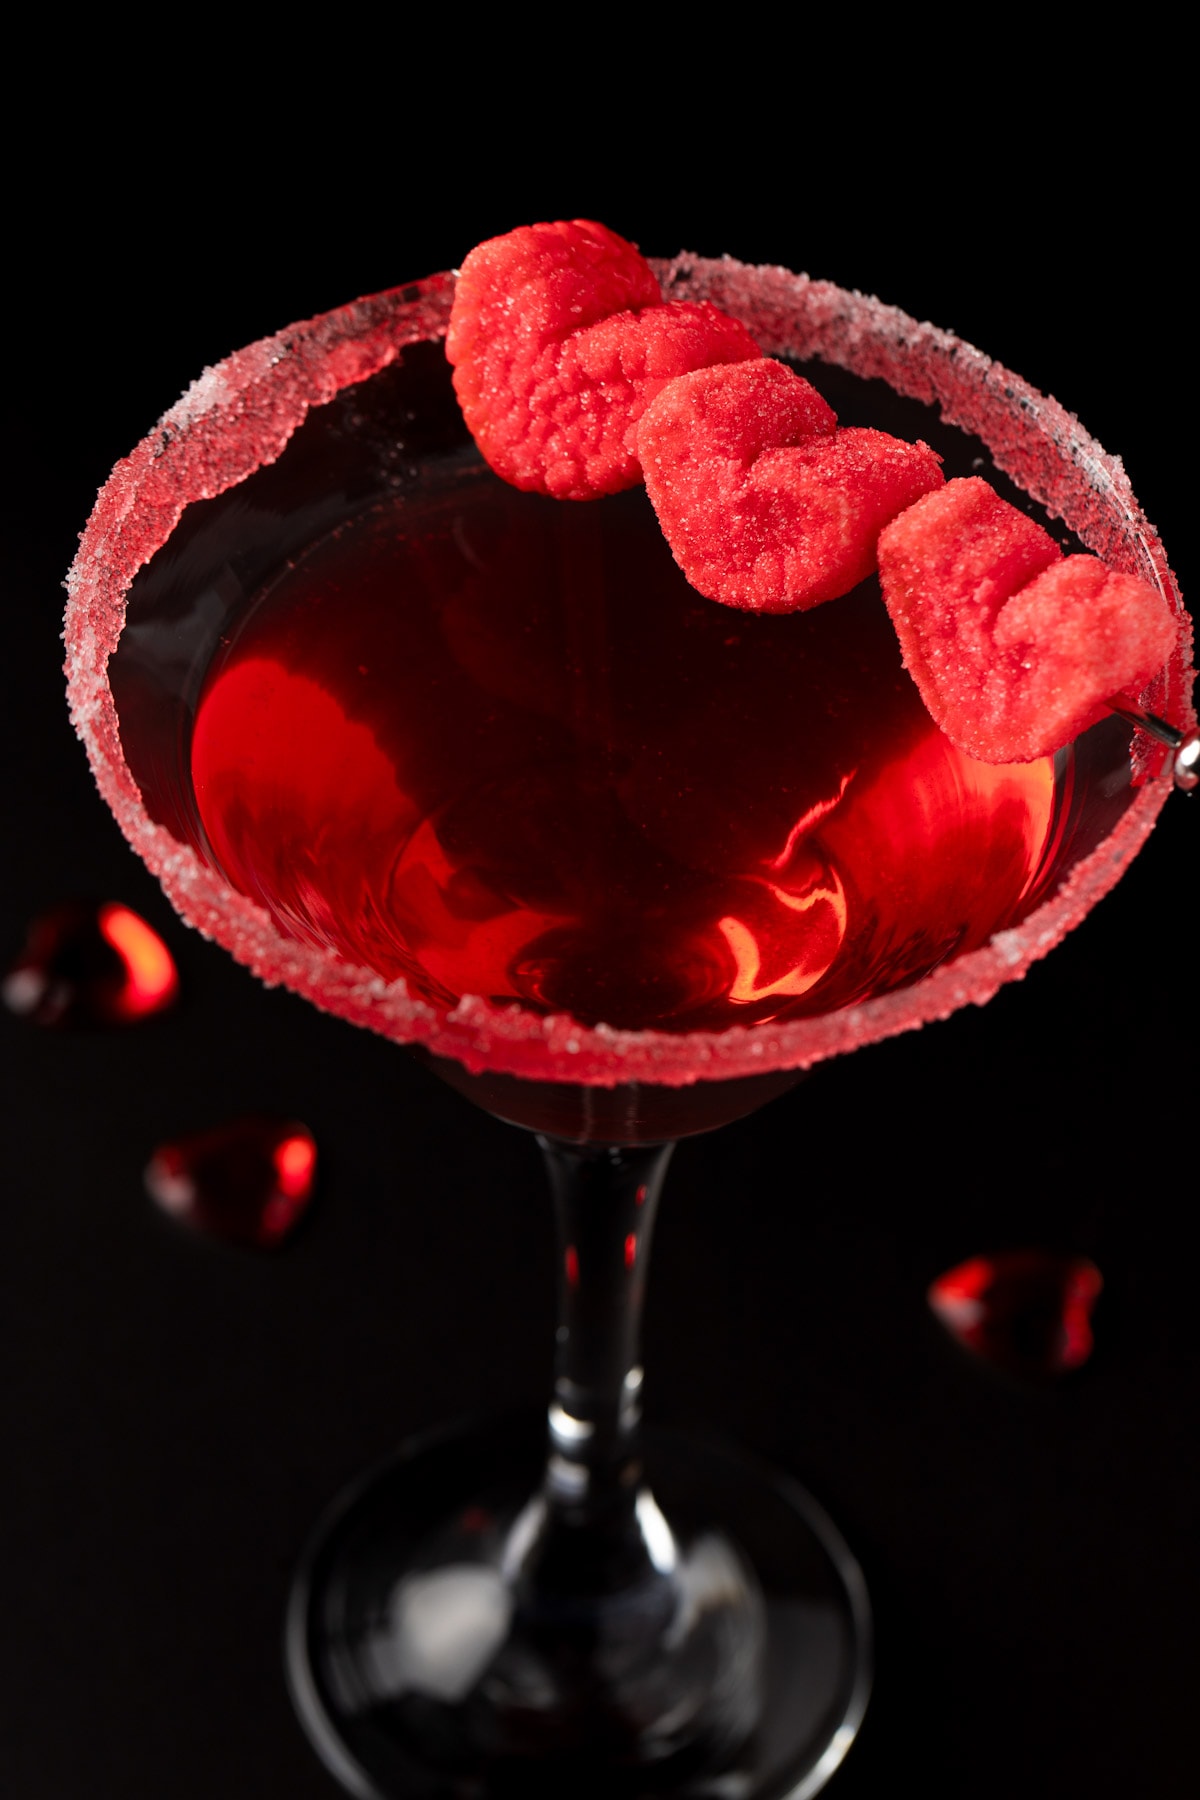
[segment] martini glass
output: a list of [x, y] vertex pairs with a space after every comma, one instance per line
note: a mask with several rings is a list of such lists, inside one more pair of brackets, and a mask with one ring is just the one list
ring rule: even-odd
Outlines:
[[[288, 1678], [303, 1722], [333, 1774], [356, 1795], [673, 1794], [763, 1800], [816, 1793], [844, 1757], [863, 1715], [870, 1678], [870, 1617], [860, 1571], [836, 1527], [796, 1484], [732, 1451], [641, 1430], [639, 1318], [654, 1213], [673, 1142], [745, 1115], [822, 1060], [984, 1000], [1055, 945], [1112, 885], [1145, 839], [1172, 784], [1172, 756], [1153, 736], [1115, 716], [1043, 768], [1027, 865], [1000, 897], [984, 891], [954, 933], [909, 931], [916, 952], [864, 954], [854, 982], [800, 978], [730, 1020], [700, 1009], [611, 1028], [594, 1006], [554, 1005], [555, 989], [481, 995], [348, 921], [335, 879], [319, 907], [243, 868], [236, 873], [197, 797], [192, 771], [215, 676], [255, 606], [319, 549], [351, 540], [364, 517], [423, 519], [481, 474], [453, 400], [442, 350], [454, 279], [444, 275], [356, 303], [251, 346], [204, 376], [114, 474], [99, 499], [71, 578], [67, 631], [71, 704], [103, 794], [181, 914], [262, 976], [410, 1047], [472, 1101], [540, 1135], [559, 1217], [560, 1322], [550, 1419], [472, 1426], [412, 1446], [338, 1502], [317, 1533], [296, 1583], [287, 1631]], [[1060, 408], [962, 342], [878, 303], [798, 275], [682, 256], [658, 271], [672, 297], [710, 300], [745, 321], [765, 351], [806, 364], [843, 419], [930, 440], [953, 475], [982, 472], [1111, 562], [1156, 583], [1184, 618], [1161, 547], [1116, 463]], [[1190, 723], [1188, 645], [1184, 631], [1172, 660], [1139, 701], [1144, 712]], [[603, 533], [609, 504], [557, 511]], [[618, 972], [636, 959], [636, 945], [608, 942], [604, 953]], [[916, 883], [917, 927], [929, 926], [929, 889]], [[519, 836], [515, 804], [499, 824]]]

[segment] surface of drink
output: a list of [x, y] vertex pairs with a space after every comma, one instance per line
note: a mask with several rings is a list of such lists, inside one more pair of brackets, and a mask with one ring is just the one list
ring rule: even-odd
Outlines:
[[192, 732], [191, 769], [197, 811], [214, 865], [297, 939], [324, 946], [447, 1007], [466, 994], [621, 1027], [689, 1031], [823, 1013], [902, 986], [1023, 917], [1036, 903], [1072, 782], [1070, 753], [1022, 766], [986, 767], [957, 752], [933, 725], [906, 673], [874, 582], [805, 615], [754, 617], [701, 599], [678, 573], [643, 491], [588, 504], [564, 504], [516, 492], [465, 451], [420, 498], [384, 497], [310, 544], [226, 626], [201, 694]]

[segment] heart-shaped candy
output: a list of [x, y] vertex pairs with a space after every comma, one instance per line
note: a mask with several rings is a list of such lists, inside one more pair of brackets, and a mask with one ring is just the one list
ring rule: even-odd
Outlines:
[[777, 360], [760, 358], [696, 371], [669, 384], [645, 410], [636, 437], [648, 491], [673, 554], [691, 585], [707, 597], [746, 610], [777, 613], [806, 609], [846, 593], [873, 570], [879, 530], [902, 509], [942, 482], [939, 459], [924, 443], [910, 444], [870, 429], [837, 429], [836, 416], [809, 383]]
[[1173, 614], [1160, 592], [1138, 578], [1108, 569], [1096, 556], [1064, 556], [1049, 532], [1004, 500], [983, 479], [965, 477], [924, 498], [889, 524], [879, 539], [879, 570], [884, 597], [898, 634], [905, 662], [931, 715], [952, 742], [978, 760], [994, 763], [1028, 761], [1053, 752], [1105, 716], [1109, 697], [1138, 693], [1166, 662], [1178, 632]]
[[642, 478], [635, 440], [640, 415], [666, 382], [698, 367], [759, 357], [758, 346], [743, 326], [708, 303], [663, 302], [657, 278], [634, 246], [594, 221], [564, 221], [521, 228], [472, 249], [460, 271], [447, 339], [447, 355], [454, 368], [454, 384], [468, 427], [493, 470], [516, 487], [565, 499], [589, 499], [634, 485]]

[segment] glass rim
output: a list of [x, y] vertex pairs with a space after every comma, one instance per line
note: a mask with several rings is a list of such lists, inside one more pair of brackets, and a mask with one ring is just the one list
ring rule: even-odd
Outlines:
[[[179, 915], [271, 985], [284, 985], [333, 1015], [462, 1064], [468, 1070], [606, 1088], [633, 1082], [672, 1086], [802, 1068], [986, 1001], [1056, 946], [1118, 880], [1149, 834], [1172, 786], [1169, 758], [1151, 754], [1132, 800], [1111, 831], [1022, 922], [903, 988], [827, 1014], [693, 1033], [617, 1029], [468, 996], [444, 1010], [333, 952], [285, 937], [269, 916], [149, 815], [124, 757], [107, 665], [123, 630], [127, 594], [138, 571], [167, 543], [187, 504], [223, 493], [278, 457], [309, 411], [392, 364], [407, 346], [444, 335], [456, 277], [448, 272], [357, 300], [254, 342], [205, 371], [111, 475], [98, 496], [67, 579], [66, 668], [71, 715], [101, 790], [129, 843], [156, 876]], [[671, 299], [708, 300], [745, 322], [766, 353], [833, 363], [940, 409], [941, 419], [980, 438], [1002, 470], [1108, 563], [1153, 582], [1167, 598], [1182, 625], [1172, 659], [1141, 697], [1143, 706], [1193, 727], [1190, 622], [1157, 533], [1141, 511], [1123, 469], [1064, 408], [961, 339], [875, 299], [786, 269], [683, 254], [653, 265]]]

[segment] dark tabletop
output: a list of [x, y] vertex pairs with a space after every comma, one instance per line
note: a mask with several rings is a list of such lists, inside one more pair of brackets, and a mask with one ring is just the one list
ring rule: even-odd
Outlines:
[[[480, 137], [470, 192], [406, 165], [403, 132], [342, 169], [318, 133], [282, 153], [239, 140], [240, 165], [168, 171], [164, 148], [96, 112], [97, 137], [76, 124], [69, 188], [43, 172], [25, 200], [22, 258], [39, 280], [11, 297], [4, 533], [4, 961], [38, 909], [77, 893], [126, 900], [160, 928], [181, 965], [185, 999], [174, 1013], [123, 1034], [49, 1034], [0, 1012], [4, 1081], [0, 1431], [0, 1792], [17, 1800], [333, 1800], [336, 1791], [295, 1726], [281, 1676], [280, 1627], [291, 1569], [314, 1520], [340, 1487], [410, 1434], [468, 1411], [539, 1403], [548, 1375], [552, 1288], [550, 1212], [533, 1140], [474, 1109], [393, 1046], [269, 990], [178, 922], [98, 799], [62, 702], [59, 585], [99, 482], [205, 364], [284, 323], [455, 262], [474, 241], [537, 217], [595, 215], [657, 255], [686, 248], [808, 269], [950, 326], [1067, 404], [1125, 465], [1184, 582], [1194, 587], [1194, 456], [1181, 436], [1189, 400], [1167, 342], [1182, 298], [1169, 192], [1144, 144], [1067, 183], [1054, 200], [996, 152], [957, 175], [880, 132], [868, 181], [841, 165], [827, 131], [780, 137], [740, 194], [727, 183], [731, 144], [715, 133], [683, 163], [563, 159], [549, 175], [505, 137]], [[1200, 803], [1176, 797], [1121, 886], [1041, 965], [986, 1006], [829, 1066], [754, 1117], [677, 1150], [659, 1229], [646, 1326], [650, 1416], [711, 1427], [799, 1474], [837, 1518], [866, 1568], [879, 1632], [877, 1688], [862, 1738], [828, 1792], [841, 1800], [893, 1795], [901, 1771], [930, 1796], [1182, 1796], [1195, 1792], [1200, 1358], [1188, 1233], [1195, 1202], [1195, 859]], [[278, 1255], [235, 1252], [181, 1233], [145, 1198], [142, 1166], [162, 1139], [255, 1109], [302, 1117], [320, 1143], [320, 1188], [309, 1220]], [[1048, 1387], [1005, 1381], [957, 1349], [925, 1307], [927, 1282], [969, 1253], [1040, 1245], [1090, 1255], [1105, 1276], [1091, 1362]]]

